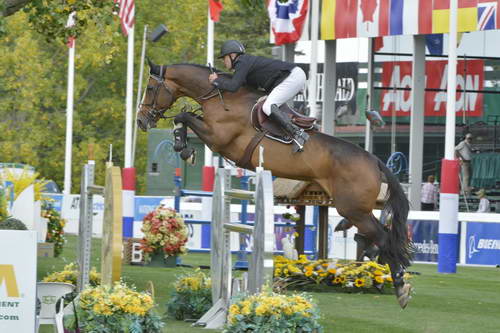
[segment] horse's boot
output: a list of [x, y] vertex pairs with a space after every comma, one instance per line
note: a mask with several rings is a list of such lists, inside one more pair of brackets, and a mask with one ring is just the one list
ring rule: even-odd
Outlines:
[[380, 253], [380, 251], [377, 245], [375, 245], [372, 241], [362, 234], [358, 233], [357, 232], [354, 236], [354, 240], [355, 240], [362, 250], [361, 257], [356, 259], [361, 262], [365, 256], [369, 258], [372, 261], [376, 261], [377, 257]]
[[303, 151], [303, 147], [305, 143], [309, 138], [309, 136], [304, 130], [293, 124], [290, 118], [282, 113], [277, 105], [273, 104], [271, 107], [271, 113], [269, 116], [269, 118], [283, 128], [292, 139], [294, 143], [293, 151], [294, 153]]
[[175, 124], [175, 128], [173, 132], [174, 138], [174, 151], [179, 152], [180, 152], [187, 147], [187, 128], [181, 123], [177, 124]]

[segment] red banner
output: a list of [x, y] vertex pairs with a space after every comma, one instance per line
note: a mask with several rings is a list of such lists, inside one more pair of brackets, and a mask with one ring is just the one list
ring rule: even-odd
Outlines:
[[[465, 93], [457, 92], [456, 97], [456, 106], [457, 116], [462, 116], [464, 112], [467, 117], [479, 117], [483, 115], [483, 94], [469, 91], [483, 90], [484, 84], [484, 60], [471, 60], [463, 61], [458, 61], [457, 72], [457, 90], [465, 90]], [[396, 112], [396, 116], [409, 116], [411, 111], [411, 90], [400, 90], [388, 89], [382, 91], [380, 108], [382, 116], [391, 116], [394, 109]], [[401, 62], [387, 62], [383, 63], [382, 82], [383, 87], [411, 88], [412, 80], [412, 62], [408, 61]], [[442, 89], [446, 90], [448, 76], [447, 71], [448, 65], [447, 61], [426, 61], [426, 88], [435, 89]], [[425, 91], [425, 116], [446, 116], [446, 103], [447, 95], [446, 91]]]

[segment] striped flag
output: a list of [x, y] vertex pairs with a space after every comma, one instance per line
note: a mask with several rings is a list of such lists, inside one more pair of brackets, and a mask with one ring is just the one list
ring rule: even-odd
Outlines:
[[120, 19], [123, 35], [127, 36], [130, 30], [135, 24], [135, 5], [134, 0], [114, 0], [115, 4], [119, 4], [119, 11], [118, 15]]
[[477, 29], [478, 31], [485, 30], [491, 30], [496, 29], [497, 16], [498, 10], [498, 5], [497, 1], [486, 0], [479, 0], [478, 7], [478, 16]]
[[[375, 37], [393, 35], [440, 34], [449, 32], [450, 0], [323, 0], [321, 9], [320, 38], [324, 40], [361, 37]], [[500, 0], [458, 0], [458, 11], [457, 24], [458, 32], [463, 32], [500, 29]]]

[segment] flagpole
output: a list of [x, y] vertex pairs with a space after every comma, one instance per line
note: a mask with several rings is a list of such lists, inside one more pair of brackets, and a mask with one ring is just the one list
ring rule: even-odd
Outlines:
[[458, 0], [450, 0], [450, 14], [448, 64], [447, 101], [446, 108], [445, 143], [445, 155], [442, 161], [441, 176], [440, 211], [439, 236], [438, 241], [439, 246], [438, 269], [438, 273], [456, 273], [456, 264], [458, 256], [458, 230], [459, 172], [459, 164], [454, 155], [456, 116], [456, 85], [457, 63], [457, 16]]
[[133, 167], [135, 164], [135, 156], [137, 140], [137, 113], [138, 113], [141, 100], [140, 93], [141, 95], [142, 85], [143, 73], [146, 48], [146, 41], [148, 29], [148, 25], [145, 25], [144, 27], [142, 45], [140, 66], [138, 82], [138, 87], [136, 97], [136, 103], [135, 116], [133, 120], [132, 155], [132, 160], [131, 162]]
[[134, 34], [135, 26], [133, 25], [129, 28], [128, 35], [128, 46], [127, 69], [126, 103], [125, 143], [125, 158], [122, 178], [123, 182], [122, 200], [123, 204], [122, 210], [123, 214], [123, 237], [133, 237], [134, 231], [134, 206], [136, 183], [135, 169], [132, 163], [132, 136], [133, 130], [132, 126], [133, 114], [133, 88], [134, 52]]
[[74, 98], [74, 64], [76, 43], [76, 39], [72, 38], [69, 45], [70, 45], [68, 55], [68, 71], [67, 94], [66, 124], [65, 160], [64, 181], [63, 194], [71, 194], [72, 161], [72, 144], [73, 122]]
[[134, 59], [134, 33], [135, 27], [133, 26], [129, 29], [128, 36], [128, 49], [127, 72], [126, 101], [126, 113], [125, 136], [125, 160], [124, 167], [127, 168], [132, 167], [132, 127], [133, 111], [132, 113], [133, 105], [133, 81]]
[[[319, 18], [319, 0], [312, 0], [311, 15], [311, 55], [310, 70], [308, 92], [308, 101], [310, 112], [310, 117], [316, 117], [317, 113], [317, 99], [316, 101], [317, 93], [317, 80], [318, 48], [318, 40]], [[321, 126], [324, 128], [324, 125]]]
[[[207, 21], [207, 64], [211, 64], [213, 67], [214, 63], [214, 22], [211, 18], [210, 13], [210, 6], [208, 6]], [[213, 164], [212, 160], [213, 158], [213, 154], [209, 147], [205, 145], [204, 156], [204, 167], [211, 167]]]

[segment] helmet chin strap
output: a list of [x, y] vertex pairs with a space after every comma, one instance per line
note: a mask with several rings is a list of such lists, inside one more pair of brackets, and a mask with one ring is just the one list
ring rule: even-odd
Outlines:
[[240, 55], [241, 54], [237, 54], [234, 58], [230, 55], [229, 55], [231, 62], [231, 69], [234, 69], [234, 65], [236, 60], [237, 60]]

